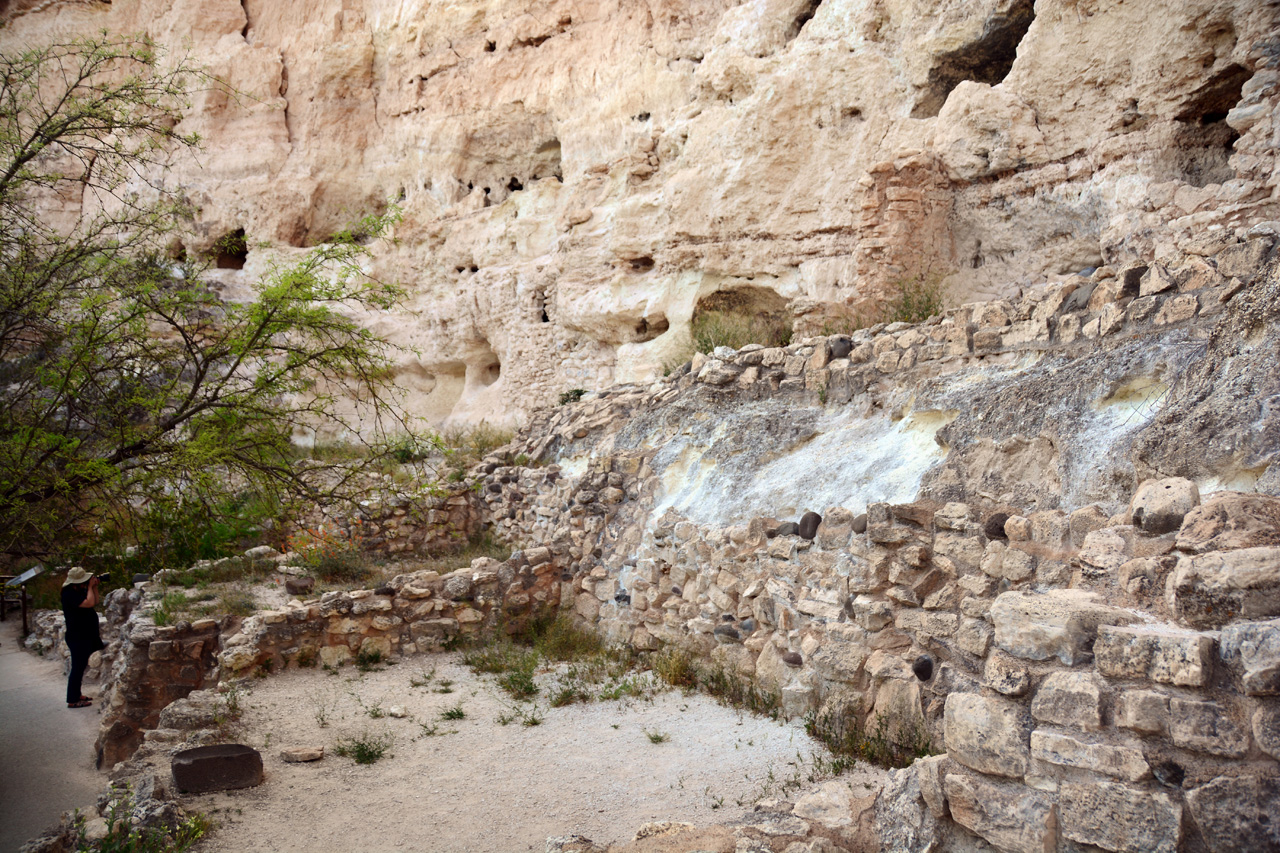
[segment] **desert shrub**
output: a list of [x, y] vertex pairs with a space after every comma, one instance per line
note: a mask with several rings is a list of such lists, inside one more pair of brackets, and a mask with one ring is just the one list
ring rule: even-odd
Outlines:
[[469, 463], [478, 461], [490, 452], [510, 442], [514, 432], [493, 426], [483, 421], [475, 426], [453, 428], [442, 433], [440, 439], [443, 446]]
[[286, 546], [288, 550], [297, 553], [301, 562], [322, 579], [334, 583], [347, 583], [360, 581], [368, 576], [370, 568], [368, 559], [362, 549], [363, 537], [359, 530], [359, 519], [350, 533], [341, 530], [323, 526], [298, 531], [290, 537]]
[[559, 397], [559, 404], [562, 406], [579, 401], [586, 393], [585, 389], [576, 388], [561, 393]]
[[893, 291], [889, 300], [882, 309], [880, 320], [887, 323], [901, 322], [918, 323], [943, 312], [946, 307], [945, 292], [942, 275], [930, 274], [899, 280], [893, 284]]
[[386, 755], [393, 743], [390, 735], [375, 735], [365, 732], [355, 737], [341, 740], [335, 745], [334, 751], [337, 755], [350, 758], [358, 764], [371, 764], [376, 762]]

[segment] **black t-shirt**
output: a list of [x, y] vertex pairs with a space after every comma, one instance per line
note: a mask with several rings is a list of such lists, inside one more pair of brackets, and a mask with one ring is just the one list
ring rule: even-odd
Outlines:
[[98, 615], [94, 609], [80, 606], [88, 597], [88, 585], [69, 585], [62, 587], [61, 601], [66, 627], [66, 639], [68, 646], [79, 644], [88, 646], [95, 650], [104, 647], [100, 638]]

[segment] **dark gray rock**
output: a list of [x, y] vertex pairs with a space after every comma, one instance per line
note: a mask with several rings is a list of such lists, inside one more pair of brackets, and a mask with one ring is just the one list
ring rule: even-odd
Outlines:
[[783, 663], [792, 667], [800, 667], [803, 663], [803, 658], [800, 653], [793, 651], [788, 651], [781, 656]]
[[810, 511], [805, 513], [797, 526], [797, 532], [804, 539], [811, 540], [815, 538], [818, 528], [822, 521], [822, 516], [815, 512]]
[[774, 535], [779, 536], [798, 535], [800, 531], [800, 528], [798, 524], [794, 522], [785, 522], [777, 528]]
[[853, 532], [860, 535], [866, 532], [868, 521], [868, 517], [866, 513], [863, 513], [854, 518], [853, 525]]
[[921, 655], [912, 663], [912, 671], [921, 682], [928, 682], [932, 677], [934, 669], [934, 660], [928, 655]]
[[829, 343], [829, 351], [831, 359], [839, 359], [848, 357], [852, 349], [852, 342], [849, 338], [841, 336], [833, 339]]
[[183, 750], [173, 756], [171, 766], [175, 784], [179, 790], [190, 793], [197, 793], [253, 787], [263, 782], [263, 765], [261, 754], [253, 748], [239, 744], [219, 744]]
[[730, 625], [723, 624], [716, 627], [713, 631], [713, 635], [721, 642], [741, 642], [741, 637], [738, 631]]

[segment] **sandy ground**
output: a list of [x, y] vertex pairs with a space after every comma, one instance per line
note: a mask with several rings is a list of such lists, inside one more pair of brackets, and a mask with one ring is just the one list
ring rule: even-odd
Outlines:
[[[10, 613], [0, 628], [0, 851], [15, 851], [34, 837], [57, 824], [63, 811], [92, 806], [108, 780], [94, 770], [94, 744], [100, 720], [97, 706], [70, 710], [65, 705], [66, 677], [59, 661], [38, 657], [20, 648], [20, 615]], [[85, 680], [84, 693], [97, 696], [97, 685]]]
[[[414, 657], [376, 672], [299, 670], [256, 681], [245, 698], [239, 740], [263, 752], [266, 781], [256, 788], [186, 798], [182, 805], [209, 813], [219, 828], [196, 848], [203, 853], [250, 853], [254, 851], [394, 851], [542, 851], [547, 837], [578, 832], [602, 844], [628, 840], [643, 823], [654, 820], [688, 821], [700, 825], [727, 822], [748, 812], [758, 798], [781, 795], [786, 780], [803, 781], [807, 790], [816, 746], [799, 722], [781, 723], [724, 707], [706, 696], [667, 689], [649, 696], [549, 708], [550, 673], [539, 676], [544, 687], [536, 702], [517, 705], [487, 676], [475, 676], [456, 654]], [[365, 766], [333, 753], [337, 743], [361, 737], [390, 737], [388, 756]], [[300, 764], [284, 763], [282, 748], [324, 745], [324, 760]], [[860, 794], [877, 784], [879, 771], [869, 770], [842, 776]], [[542, 722], [526, 727], [519, 718], [503, 725], [499, 718], [532, 711]], [[461, 707], [463, 719], [442, 719], [445, 710]]]

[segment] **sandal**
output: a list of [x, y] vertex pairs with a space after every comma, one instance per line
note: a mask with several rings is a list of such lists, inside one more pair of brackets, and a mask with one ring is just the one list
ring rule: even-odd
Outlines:
[[75, 702], [68, 703], [68, 708], [80, 708], [92, 706], [92, 701], [91, 699], [83, 697]]

